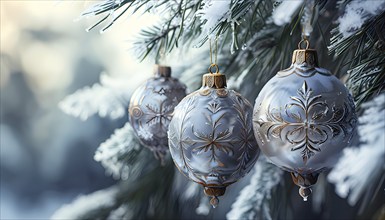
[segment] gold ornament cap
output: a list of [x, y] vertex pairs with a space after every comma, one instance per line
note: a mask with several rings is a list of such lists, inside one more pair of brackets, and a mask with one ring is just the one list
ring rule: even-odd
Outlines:
[[[219, 69], [217, 65], [215, 64], [211, 64], [209, 68], [208, 67], [209, 73], [203, 75], [202, 84], [203, 87], [207, 87], [216, 89], [227, 88], [226, 77], [224, 74], [219, 73]], [[216, 69], [215, 73], [212, 72], [212, 67], [215, 67]]]
[[311, 66], [317, 66], [318, 68], [318, 59], [316, 50], [312, 49], [296, 49], [298, 50], [294, 50], [292, 58], [292, 63], [300, 65], [305, 63]]
[[171, 77], [171, 67], [167, 66], [157, 65], [158, 64], [154, 65], [154, 76], [157, 77]]
[[[318, 58], [317, 53], [315, 49], [309, 49], [309, 41], [305, 39], [304, 39], [299, 42], [298, 47], [300, 49], [294, 50], [292, 58], [292, 63], [300, 65], [305, 64], [312, 66], [317, 66], [318, 68]], [[305, 48], [301, 48], [301, 46], [304, 42], [306, 45], [306, 47]]]
[[219, 74], [214, 73], [214, 74], [209, 73], [203, 75], [202, 86], [204, 87], [208, 87], [218, 89], [225, 88], [227, 87], [226, 80], [226, 76], [223, 74], [217, 73]]

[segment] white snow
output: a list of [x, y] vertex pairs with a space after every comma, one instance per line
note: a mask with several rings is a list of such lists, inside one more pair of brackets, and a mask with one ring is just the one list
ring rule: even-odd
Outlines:
[[101, 83], [97, 83], [90, 87], [86, 87], [82, 89], [78, 90], [74, 93], [68, 96], [62, 100], [59, 104], [60, 109], [67, 114], [78, 117], [82, 120], [86, 120], [93, 115], [97, 114], [101, 117], [108, 117], [112, 119], [120, 118], [124, 116], [128, 105], [127, 95], [126, 94], [127, 90], [115, 85], [110, 85], [113, 80], [106, 75], [101, 75]]
[[205, 23], [202, 25], [203, 31], [203, 33], [209, 34], [209, 38], [211, 36], [210, 34], [217, 24], [228, 19], [230, 14], [229, 13], [231, 0], [204, 0], [203, 2], [204, 4], [202, 8], [196, 12], [196, 17], [200, 17], [201, 23]]
[[339, 26], [338, 27], [339, 32], [343, 34], [343, 38], [347, 38], [357, 32], [362, 26], [365, 23], [372, 17], [381, 13], [385, 10], [385, 0], [375, 0], [377, 1], [369, 0], [354, 0], [346, 6], [344, 15], [338, 19]]
[[267, 162], [263, 157], [260, 157], [257, 162], [254, 168], [255, 172], [251, 178], [250, 184], [243, 189], [238, 197], [234, 203], [232, 204], [231, 211], [227, 213], [227, 219], [231, 220], [236, 219], [261, 219], [257, 217], [263, 216], [262, 220], [263, 219], [271, 219], [269, 211], [269, 205], [268, 201], [271, 197], [271, 192], [277, 185], [280, 182], [283, 172], [281, 169], [272, 164]]
[[376, 184], [376, 178], [384, 172], [385, 148], [384, 144], [385, 142], [385, 93], [383, 93], [370, 101], [363, 104], [362, 106], [365, 110], [363, 114], [359, 119], [359, 123], [357, 130], [360, 136], [361, 147], [354, 147], [346, 148], [343, 152], [343, 154], [338, 163], [328, 176], [328, 181], [336, 185], [336, 193], [343, 198], [347, 198], [350, 205], [355, 205], [361, 196], [372, 184]]
[[292, 17], [296, 11], [302, 4], [303, 0], [284, 0], [274, 11], [272, 16], [273, 20], [274, 23], [279, 26], [282, 26], [288, 23], [292, 20]]
[[122, 128], [116, 129], [113, 135], [107, 140], [101, 144], [94, 155], [94, 159], [102, 164], [108, 172], [112, 174], [114, 178], [127, 179], [129, 174], [130, 169], [129, 168], [125, 161], [121, 159], [124, 155], [128, 155], [133, 151], [139, 151], [140, 146], [137, 142], [131, 125], [127, 122]]
[[210, 211], [211, 208], [209, 204], [210, 204], [209, 201], [209, 197], [208, 197], [204, 195], [201, 198], [199, 206], [196, 209], [196, 213], [199, 215], [208, 215]]
[[111, 187], [111, 188], [100, 190], [88, 195], [82, 195], [78, 197], [75, 201], [70, 204], [64, 205], [59, 209], [52, 215], [51, 219], [56, 219], [60, 220], [67, 219], [82, 219], [85, 213], [92, 213], [93, 211], [97, 211], [103, 208], [111, 207], [115, 205], [115, 195], [119, 193], [119, 187]]

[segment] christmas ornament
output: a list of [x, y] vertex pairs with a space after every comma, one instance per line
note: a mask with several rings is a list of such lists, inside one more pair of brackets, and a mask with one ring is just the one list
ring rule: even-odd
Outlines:
[[217, 197], [224, 194], [227, 186], [235, 182], [248, 173], [256, 161], [259, 154], [259, 150], [252, 129], [252, 107], [249, 102], [238, 93], [232, 90], [226, 89], [226, 78], [224, 74], [219, 73], [218, 66], [214, 64], [210, 67], [216, 67], [217, 71], [214, 74], [209, 67], [209, 73], [203, 76], [203, 86], [198, 90], [185, 97], [175, 109], [175, 113], [169, 128], [169, 146], [172, 157], [179, 171], [192, 180], [204, 186], [204, 191], [206, 195], [213, 198], [209, 201], [215, 209], [219, 201]]
[[136, 89], [130, 100], [129, 113], [129, 120], [137, 136], [143, 145], [153, 151], [155, 157], [163, 162], [163, 158], [168, 149], [167, 130], [175, 107], [186, 94], [186, 86], [178, 81], [176, 78], [171, 77], [171, 68], [166, 66], [155, 65], [154, 70], [154, 77], [150, 78], [146, 82]]
[[[327, 70], [318, 66], [316, 49], [308, 49], [309, 43], [306, 39], [299, 43], [299, 49], [294, 51], [291, 66], [287, 69], [278, 72], [262, 89], [256, 100], [253, 117], [254, 132], [262, 151], [274, 164], [290, 172], [293, 180], [300, 188], [299, 193], [305, 201], [311, 193], [311, 186], [316, 183], [318, 175], [323, 170], [332, 166], [337, 162], [339, 155], [343, 148], [347, 146], [352, 136], [356, 123], [355, 107], [350, 94], [343, 84]], [[306, 42], [306, 49], [300, 49], [302, 42]]]

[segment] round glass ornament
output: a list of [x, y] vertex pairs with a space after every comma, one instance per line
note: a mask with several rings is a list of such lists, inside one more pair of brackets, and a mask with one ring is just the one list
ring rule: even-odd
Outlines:
[[316, 183], [319, 173], [328, 168], [332, 167], [337, 161], [342, 150], [348, 145], [353, 133], [357, 120], [355, 112], [355, 106], [351, 96], [343, 83], [324, 68], [319, 67], [315, 49], [305, 49], [294, 50], [291, 66], [287, 69], [278, 72], [263, 88], [256, 99], [253, 116], [253, 125], [255, 136], [262, 152], [276, 165], [287, 171], [291, 172], [292, 178], [295, 184], [300, 186], [299, 193], [305, 201], [311, 193], [311, 186]]
[[238, 93], [232, 90], [226, 88], [226, 76], [217, 72], [213, 74], [211, 73], [203, 75], [203, 86], [198, 90], [185, 97], [175, 109], [175, 113], [169, 127], [169, 146], [172, 158], [180, 172], [190, 179], [202, 185], [206, 195], [213, 198], [209, 201], [214, 208], [219, 204], [218, 196], [222, 196], [225, 192], [227, 186], [235, 182], [247, 174], [255, 163], [260, 152], [253, 134], [252, 127], [252, 107], [249, 102]]
[[152, 151], [155, 157], [163, 163], [163, 159], [168, 150], [168, 145], [167, 130], [172, 117], [175, 106], [186, 96], [186, 86], [180, 82], [175, 78], [171, 77], [171, 68], [167, 66], [154, 65], [154, 77], [149, 79], [135, 90], [131, 98], [129, 108], [129, 121], [141, 143]]

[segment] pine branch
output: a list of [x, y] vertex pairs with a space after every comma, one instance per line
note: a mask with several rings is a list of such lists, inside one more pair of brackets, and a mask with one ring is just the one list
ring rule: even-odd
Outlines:
[[63, 99], [59, 104], [60, 109], [64, 112], [68, 114], [73, 116], [78, 117], [82, 120], [86, 120], [90, 117], [97, 114], [101, 117], [108, 117], [112, 119], [117, 119], [123, 117], [126, 113], [126, 107], [128, 104], [128, 100], [126, 97], [125, 91], [118, 88], [114, 88], [113, 85], [108, 85], [108, 80], [106, 75], [101, 75], [101, 82], [95, 84], [91, 87], [86, 87], [79, 90]]
[[[89, 31], [100, 25], [106, 22], [107, 24], [101, 29], [101, 33], [105, 31], [109, 28], [124, 14], [131, 8], [134, 8], [134, 11], [138, 11], [142, 7], [151, 2], [151, 0], [145, 0], [141, 1], [135, 0], [104, 0], [100, 2], [93, 5], [82, 13], [81, 14], [82, 17], [94, 16], [101, 17], [96, 23], [86, 30]], [[119, 14], [115, 15], [119, 10], [123, 10]], [[151, 7], [148, 7], [147, 10], [151, 10]], [[108, 17], [111, 19], [107, 22]]]
[[142, 171], [144, 167], [141, 167], [142, 163], [138, 161], [143, 158], [141, 155], [142, 147], [135, 136], [134, 132], [130, 124], [127, 122], [122, 128], [116, 129], [114, 133], [110, 138], [100, 145], [95, 154], [94, 159], [102, 164], [105, 168], [108, 173], [112, 174], [114, 178], [121, 179], [125, 180], [129, 178], [136, 178]]
[[120, 205], [116, 203], [115, 198], [121, 193], [121, 189], [117, 186], [112, 186], [112, 187], [94, 192], [92, 194], [79, 196], [70, 204], [64, 205], [54, 213], [51, 219], [107, 219], [110, 214], [111, 210], [115, 209]]
[[269, 202], [271, 198], [271, 193], [281, 180], [283, 171], [274, 165], [270, 163], [266, 162], [265, 158], [259, 158], [255, 166], [255, 172], [251, 179], [250, 184], [243, 189], [233, 205], [231, 211], [227, 215], [227, 219], [272, 219]]
[[[349, 65], [347, 86], [351, 91], [356, 102], [357, 108], [363, 102], [369, 99], [372, 95], [384, 90], [385, 86], [385, 36], [382, 30], [385, 26], [385, 2], [368, 2], [359, 6], [355, 1], [346, 5], [345, 15], [339, 19], [339, 26], [331, 32], [335, 33], [331, 39], [331, 43], [329, 47], [329, 52], [334, 52], [336, 56], [344, 57], [346, 61], [344, 65]], [[361, 14], [356, 14], [361, 20], [358, 24], [362, 23], [362, 27], [357, 27], [357, 23], [351, 22], [350, 14], [359, 13], [351, 10], [357, 7], [362, 8]], [[377, 8], [370, 4], [380, 4]], [[350, 29], [345, 26], [351, 26]]]
[[338, 163], [328, 176], [328, 180], [336, 185], [336, 191], [339, 196], [343, 198], [347, 198], [350, 205], [354, 206], [360, 198], [364, 198], [362, 205], [361, 210], [370, 204], [370, 198], [374, 199], [379, 190], [385, 177], [384, 173], [385, 169], [383, 162], [385, 158], [385, 149], [384, 147], [385, 139], [384, 135], [385, 131], [385, 92], [373, 99], [361, 105], [364, 110], [363, 114], [359, 117], [357, 130], [360, 137], [360, 147], [354, 147], [346, 148], [343, 152], [343, 154]]

